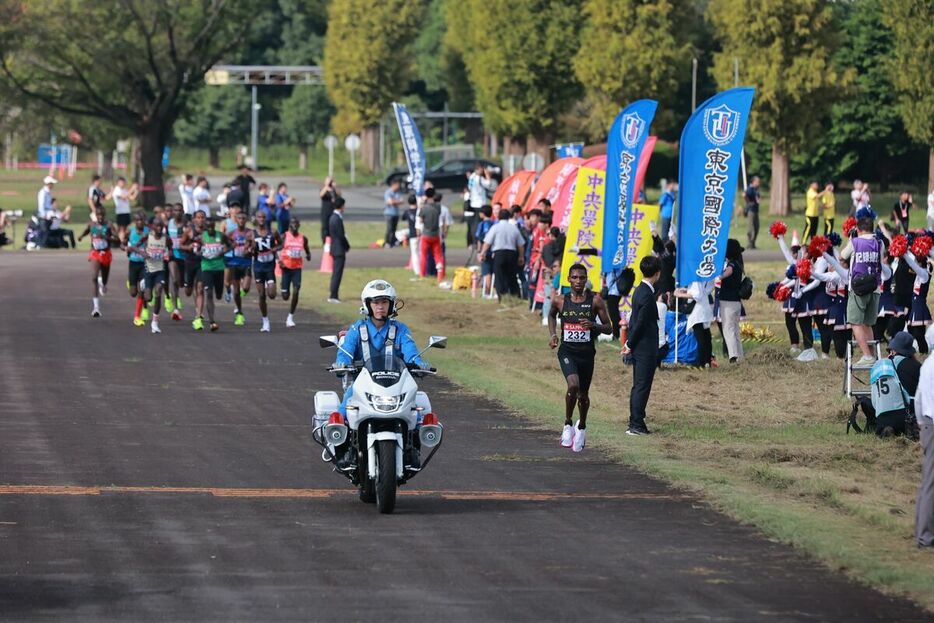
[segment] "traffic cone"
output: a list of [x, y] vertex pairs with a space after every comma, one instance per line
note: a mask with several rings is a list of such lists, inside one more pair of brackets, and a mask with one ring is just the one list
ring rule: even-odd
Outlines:
[[330, 253], [331, 241], [331, 237], [327, 236], [322, 251], [321, 263], [319, 272], [326, 273], [333, 273], [333, 258]]

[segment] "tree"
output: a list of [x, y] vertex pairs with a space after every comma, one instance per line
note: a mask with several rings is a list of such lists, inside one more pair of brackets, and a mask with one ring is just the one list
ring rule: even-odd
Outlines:
[[460, 23], [448, 23], [449, 31], [456, 28], [459, 36], [463, 38], [462, 54], [470, 80], [475, 90], [476, 105], [483, 114], [485, 124], [495, 132], [514, 137], [525, 137], [527, 151], [535, 151], [547, 156], [548, 146], [554, 140], [557, 118], [580, 97], [580, 87], [574, 75], [571, 51], [578, 48], [581, 20], [581, 0], [514, 0], [491, 9], [487, 0], [461, 0], [462, 8], [457, 11]]
[[713, 74], [722, 89], [734, 86], [734, 58], [740, 62], [740, 83], [756, 86], [756, 93], [749, 125], [752, 132], [770, 140], [772, 144], [772, 169], [770, 195], [770, 214], [785, 215], [790, 209], [788, 154], [813, 142], [840, 91], [852, 80], [852, 72], [840, 72], [833, 62], [837, 27], [830, 4], [823, 0], [788, 0], [778, 3], [767, 0], [712, 0], [707, 10], [723, 50], [714, 56]]
[[580, 36], [581, 43], [573, 62], [576, 76], [585, 89], [591, 104], [595, 124], [602, 129], [603, 136], [622, 107], [631, 101], [643, 98], [657, 99], [660, 104], [655, 125], [665, 127], [673, 125], [672, 96], [678, 89], [678, 75], [685, 75], [684, 68], [690, 66], [691, 47], [684, 37], [689, 30], [680, 27], [682, 16], [693, 11], [690, 3], [683, 0], [661, 0], [649, 3], [638, 0], [585, 0], [584, 13], [587, 17]]
[[334, 111], [333, 107], [328, 100], [323, 88], [315, 86], [298, 86], [293, 88], [292, 94], [283, 103], [280, 116], [280, 122], [287, 141], [291, 144], [300, 146], [303, 162], [307, 164], [307, 151], [310, 137], [321, 138], [327, 134]]
[[324, 77], [329, 97], [338, 110], [332, 124], [336, 132], [342, 133], [362, 131], [361, 159], [372, 170], [378, 166], [377, 140], [378, 123], [388, 111], [392, 102], [403, 94], [412, 74], [412, 63], [409, 48], [416, 35], [425, 4], [424, 0], [344, 0], [330, 5], [324, 57]]
[[247, 90], [240, 86], [205, 86], [189, 99], [189, 103], [184, 114], [175, 125], [175, 136], [179, 143], [183, 145], [208, 148], [210, 167], [219, 168], [219, 148], [235, 145], [245, 141], [249, 126], [251, 97]]
[[[80, 3], [69, 0], [0, 0], [0, 85], [12, 96], [40, 101], [50, 107], [72, 115], [95, 117], [132, 132], [139, 139], [143, 186], [152, 189], [143, 195], [146, 207], [164, 203], [161, 155], [174, 125], [183, 110], [186, 97], [199, 86], [205, 72], [239, 44], [260, 4], [260, 0], [178, 0], [171, 3], [136, 0], [100, 0]], [[114, 16], [121, 16], [118, 27], [113, 27]], [[94, 24], [95, 28], [76, 26]]]
[[883, 21], [892, 30], [894, 37], [893, 59], [890, 66], [892, 79], [898, 95], [898, 109], [908, 133], [914, 140], [930, 148], [929, 155], [928, 190], [934, 192], [934, 76], [931, 71], [934, 66], [934, 0], [886, 0]]

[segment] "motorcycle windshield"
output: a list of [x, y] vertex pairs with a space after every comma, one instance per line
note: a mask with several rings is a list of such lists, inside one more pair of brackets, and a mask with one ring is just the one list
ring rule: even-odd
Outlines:
[[365, 361], [365, 367], [369, 373], [372, 380], [379, 385], [386, 388], [394, 386], [401, 380], [402, 372], [407, 368], [401, 358], [393, 357], [387, 362], [385, 356], [379, 356]]

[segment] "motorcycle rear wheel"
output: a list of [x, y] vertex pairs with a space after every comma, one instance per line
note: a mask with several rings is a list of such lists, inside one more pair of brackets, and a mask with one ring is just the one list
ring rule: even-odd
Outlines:
[[396, 440], [380, 440], [378, 444], [378, 470], [376, 482], [376, 498], [377, 508], [380, 513], [388, 514], [393, 512], [396, 500], [397, 477], [396, 472]]

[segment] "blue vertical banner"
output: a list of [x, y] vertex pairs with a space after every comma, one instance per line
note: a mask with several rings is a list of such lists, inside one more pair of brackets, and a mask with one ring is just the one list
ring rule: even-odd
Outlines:
[[679, 196], [677, 212], [677, 265], [676, 278], [680, 286], [686, 286], [695, 281], [706, 281], [717, 277], [722, 271], [726, 246], [733, 212], [733, 204], [741, 168], [741, 156], [747, 124], [754, 94], [754, 87], [739, 87], [719, 93], [699, 106], [688, 120], [681, 135], [679, 161]]
[[411, 180], [410, 188], [414, 189], [416, 196], [424, 196], [424, 182], [426, 174], [426, 163], [423, 142], [414, 120], [404, 104], [394, 103], [392, 105], [397, 122]]
[[627, 266], [626, 252], [630, 233], [630, 221], [636, 172], [650, 126], [657, 108], [657, 102], [653, 100], [638, 100], [625, 107], [615, 119], [610, 129], [607, 147], [606, 179], [602, 271], [606, 273]]

